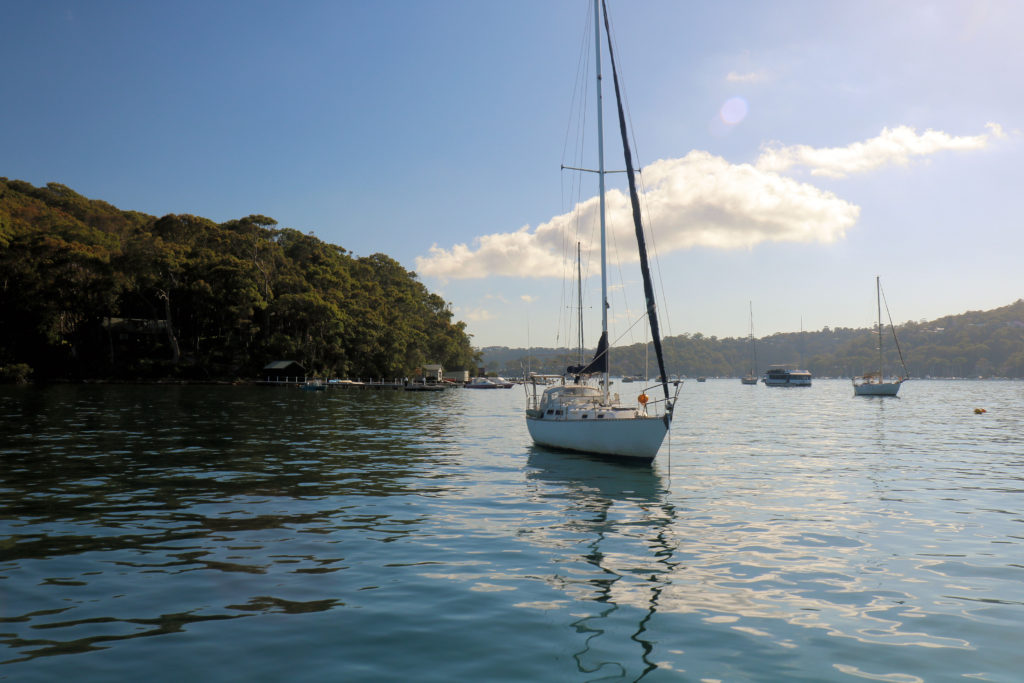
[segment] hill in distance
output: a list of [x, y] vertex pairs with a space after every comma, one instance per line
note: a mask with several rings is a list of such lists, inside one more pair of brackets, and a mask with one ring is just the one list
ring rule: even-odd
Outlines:
[[[882, 330], [886, 372], [902, 374], [901, 353], [911, 377], [992, 377], [1024, 378], [1024, 299], [1011, 304], [987, 311], [970, 311], [929, 321], [909, 321], [896, 326], [897, 348], [888, 325]], [[820, 330], [769, 335], [755, 340], [757, 367], [753, 367], [753, 353], [748, 339], [707, 337], [700, 334], [672, 336], [664, 340], [667, 373], [680, 376], [739, 377], [752, 370], [759, 375], [771, 364], [798, 366], [822, 377], [850, 377], [876, 369], [878, 361], [877, 333], [874, 328], [825, 328]], [[513, 348], [493, 346], [478, 349], [486, 370], [517, 377], [526, 368], [542, 373], [558, 373], [577, 361], [577, 350], [565, 348]], [[642, 343], [611, 349], [612, 374], [621, 375], [655, 376], [657, 372], [653, 356]], [[588, 359], [595, 351], [589, 348], [584, 354]]]

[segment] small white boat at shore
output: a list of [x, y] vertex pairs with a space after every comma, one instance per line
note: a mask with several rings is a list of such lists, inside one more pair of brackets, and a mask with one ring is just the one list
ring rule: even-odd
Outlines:
[[476, 377], [464, 385], [464, 388], [471, 389], [490, 389], [511, 388], [514, 384], [501, 377], [494, 378], [480, 377]]

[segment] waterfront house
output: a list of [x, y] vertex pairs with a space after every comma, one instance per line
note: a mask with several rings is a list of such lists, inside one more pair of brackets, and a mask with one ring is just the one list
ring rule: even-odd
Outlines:
[[422, 374], [425, 381], [430, 383], [443, 381], [444, 373], [442, 365], [436, 364], [422, 365]]
[[290, 360], [280, 360], [269, 363], [263, 368], [262, 375], [264, 381], [269, 382], [288, 382], [297, 383], [306, 381], [306, 371], [304, 367], [296, 361]]

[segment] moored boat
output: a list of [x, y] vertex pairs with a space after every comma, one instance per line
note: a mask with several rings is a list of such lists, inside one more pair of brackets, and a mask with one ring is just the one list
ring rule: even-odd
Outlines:
[[482, 377], [476, 377], [464, 385], [464, 388], [471, 389], [490, 389], [511, 388], [514, 384], [501, 377], [494, 378]]
[[881, 376], [877, 373], [868, 373], [860, 377], [853, 378], [854, 396], [897, 396], [900, 387], [903, 381], [903, 378], [893, 378], [887, 379]]
[[[860, 377], [853, 378], [854, 396], [897, 396], [900, 386], [909, 377], [892, 377], [887, 380], [884, 375], [884, 360], [882, 346], [883, 337], [882, 332], [881, 306], [882, 298], [880, 283], [880, 277], [876, 276], [876, 299], [878, 315], [877, 324], [877, 344], [879, 356], [877, 372], [869, 372]], [[894, 340], [900, 355], [901, 363], [903, 360], [902, 355], [895, 332], [895, 327], [890, 324]], [[906, 374], [905, 363], [903, 367]]]
[[748, 339], [751, 352], [751, 365], [747, 375], [741, 378], [742, 385], [758, 385], [758, 379], [756, 375], [757, 362], [756, 349], [753, 334], [752, 309], [752, 302], [749, 302], [750, 306], [750, 329]]
[[806, 370], [794, 369], [776, 365], [769, 367], [762, 379], [763, 383], [767, 386], [782, 387], [803, 387], [812, 385], [812, 373]]
[[[538, 396], [538, 383], [532, 381], [533, 393], [527, 396], [526, 423], [532, 439], [539, 446], [606, 456], [638, 462], [651, 462], [656, 456], [669, 429], [678, 392], [673, 397], [669, 391], [649, 265], [633, 163], [610, 32], [607, 5], [594, 1], [597, 108], [598, 186], [601, 256], [602, 333], [593, 359], [589, 363], [570, 366], [566, 371], [572, 383], [547, 388]], [[605, 177], [601, 79], [601, 15], [598, 9], [603, 9], [605, 33], [608, 37], [608, 54], [612, 71], [625, 166], [651, 336], [660, 372], [659, 381], [664, 397], [656, 400], [646, 394], [649, 387], [640, 391], [636, 404], [622, 405], [618, 396], [609, 393], [608, 294], [606, 252]], [[596, 385], [586, 383], [596, 379]]]

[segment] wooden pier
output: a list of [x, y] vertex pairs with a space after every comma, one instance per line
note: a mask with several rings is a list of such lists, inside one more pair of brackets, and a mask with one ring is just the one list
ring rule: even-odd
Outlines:
[[[460, 383], [447, 382], [425, 383], [421, 381], [417, 382], [411, 380], [395, 379], [389, 380], [382, 379], [354, 380], [318, 380], [319, 384], [326, 390], [371, 390], [382, 391], [386, 390], [440, 392], [446, 389], [461, 387]], [[260, 381], [259, 384], [266, 386], [279, 386], [304, 387], [308, 382], [317, 381], [310, 378], [294, 378], [294, 380], [270, 380]]]

